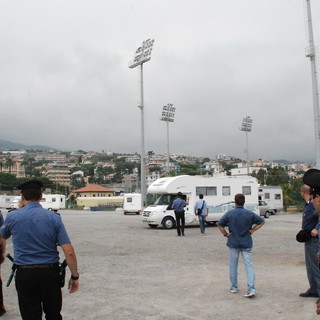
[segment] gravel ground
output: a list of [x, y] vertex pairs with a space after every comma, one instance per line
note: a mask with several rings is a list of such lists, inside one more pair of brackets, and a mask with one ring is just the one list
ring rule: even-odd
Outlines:
[[[254, 261], [256, 273], [256, 297], [250, 299], [242, 297], [246, 290], [246, 282], [244, 268], [241, 260], [239, 266], [239, 279], [240, 291], [236, 294], [229, 293], [228, 262], [226, 240], [216, 227], [207, 227], [205, 236], [201, 238], [198, 226], [186, 227], [186, 237], [178, 237], [175, 230], [151, 229], [141, 222], [141, 215], [125, 215], [121, 212], [92, 212], [65, 210], [60, 212], [77, 253], [80, 275], [80, 292], [70, 295], [64, 287], [63, 316], [65, 320], [93, 319], [100, 320], [125, 320], [146, 319], [151, 320], [218, 319], [276, 319], [305, 320], [318, 318], [315, 312], [315, 298], [300, 298], [299, 293], [308, 289], [305, 267], [303, 245], [295, 241], [295, 235], [300, 228], [301, 222], [301, 214], [280, 214], [266, 219], [267, 223], [254, 234]], [[5, 285], [11, 270], [11, 263], [7, 260], [2, 267], [2, 275], [4, 282], [4, 296], [7, 312], [2, 319], [20, 319], [14, 281], [8, 289]], [[9, 239], [6, 252], [12, 252], [12, 245]]]

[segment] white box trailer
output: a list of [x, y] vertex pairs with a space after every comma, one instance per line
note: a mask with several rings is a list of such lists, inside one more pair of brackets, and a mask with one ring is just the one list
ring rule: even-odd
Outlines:
[[0, 195], [0, 208], [10, 209], [11, 207], [11, 205], [16, 196], [10, 195]]
[[275, 213], [278, 212], [283, 211], [283, 192], [281, 187], [279, 186], [260, 186], [259, 188], [259, 192], [258, 197], [259, 195], [259, 200], [262, 200], [266, 202], [271, 210]]
[[125, 215], [129, 213], [131, 213], [140, 214], [141, 210], [141, 194], [139, 193], [126, 193], [124, 194], [123, 211]]
[[189, 198], [189, 203], [185, 208], [185, 224], [198, 224], [198, 218], [194, 212], [194, 207], [195, 203], [199, 198], [199, 194], [203, 194], [209, 209], [207, 220], [207, 224], [215, 224], [226, 212], [234, 207], [234, 196], [239, 193], [245, 194], [245, 207], [259, 215], [258, 200], [258, 184], [256, 178], [249, 176], [227, 176], [207, 177], [182, 175], [184, 176], [168, 177], [160, 178], [152, 183], [147, 190], [149, 194], [153, 194], [157, 196], [155, 203], [144, 209], [142, 221], [148, 224], [152, 229], [162, 225], [165, 228], [169, 229], [175, 227], [175, 216], [174, 211], [171, 206], [178, 192], [182, 193], [185, 199]]
[[66, 199], [65, 195], [59, 194], [43, 194], [43, 196], [41, 200], [40, 201], [41, 206], [46, 209], [54, 211], [58, 211], [60, 209], [64, 209], [66, 208], [65, 197]]

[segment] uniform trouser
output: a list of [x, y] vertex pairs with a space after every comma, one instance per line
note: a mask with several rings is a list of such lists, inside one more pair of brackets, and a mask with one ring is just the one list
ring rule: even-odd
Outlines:
[[184, 234], [185, 219], [185, 215], [184, 211], [175, 211], [176, 222], [177, 232], [179, 236], [181, 233]]
[[20, 313], [23, 320], [42, 320], [42, 312], [44, 312], [46, 320], [61, 320], [62, 296], [59, 277], [59, 268], [32, 268], [28, 269], [18, 268], [16, 274], [16, 278], [15, 282], [18, 295]]
[[305, 258], [307, 275], [310, 287], [307, 291], [312, 294], [318, 294], [320, 297], [320, 271], [318, 263], [317, 255], [319, 246], [319, 239], [317, 238], [312, 237], [311, 239], [306, 242], [305, 243]]

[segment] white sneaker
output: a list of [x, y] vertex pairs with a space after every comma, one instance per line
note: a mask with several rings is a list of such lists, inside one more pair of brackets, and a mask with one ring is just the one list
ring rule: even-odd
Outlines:
[[253, 297], [254, 295], [255, 297], [255, 292], [246, 292], [248, 293], [244, 294], [244, 297], [249, 298]]
[[229, 292], [233, 293], [237, 293], [239, 291], [236, 289], [229, 289]]
[[204, 236], [204, 233], [201, 233], [201, 236]]

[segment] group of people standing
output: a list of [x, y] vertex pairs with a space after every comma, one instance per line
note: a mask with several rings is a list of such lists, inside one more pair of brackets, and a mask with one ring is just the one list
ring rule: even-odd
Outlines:
[[[229, 265], [230, 293], [238, 293], [238, 263], [239, 257], [241, 254], [246, 271], [247, 283], [247, 292], [243, 295], [248, 298], [255, 296], [255, 274], [253, 265], [252, 250], [252, 234], [263, 226], [265, 223], [264, 219], [251, 211], [244, 209], [245, 197], [242, 193], [235, 195], [235, 208], [224, 214], [217, 224], [220, 231], [227, 239], [227, 245], [229, 249]], [[303, 179], [304, 184], [301, 188], [301, 196], [306, 202], [303, 212], [302, 222], [303, 238], [305, 253], [306, 268], [309, 287], [305, 292], [300, 293], [300, 297], [306, 298], [311, 297], [317, 298], [316, 304], [317, 306], [316, 312], [320, 315], [320, 224], [319, 220], [320, 212], [320, 170], [314, 169], [310, 169], [304, 174]], [[176, 215], [178, 235], [184, 234], [184, 212], [183, 207], [187, 205], [188, 201], [183, 200], [182, 194], [178, 193], [177, 198], [173, 203], [173, 207]], [[205, 220], [208, 213], [208, 207], [201, 193], [194, 207], [195, 214], [198, 215], [201, 235], [205, 234]], [[177, 217], [180, 221], [178, 223]]]

